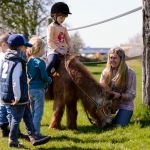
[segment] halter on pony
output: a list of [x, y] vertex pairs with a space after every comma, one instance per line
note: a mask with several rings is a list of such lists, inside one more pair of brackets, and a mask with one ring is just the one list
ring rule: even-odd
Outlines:
[[[96, 108], [96, 113], [100, 110], [103, 112], [104, 116], [111, 118], [112, 118], [110, 114], [108, 112], [107, 114], [106, 108], [106, 104], [105, 106], [104, 101], [103, 99], [102, 104], [97, 103], [91, 96], [89, 96], [87, 92], [85, 92], [81, 86], [77, 85], [73, 78], [69, 69], [69, 66], [71, 62], [75, 56], [71, 56], [67, 55], [64, 59], [65, 59], [65, 67], [70, 77], [74, 83], [80, 90], [81, 92], [82, 90], [82, 94], [83, 92], [85, 96], [86, 95], [90, 101], [91, 102], [95, 104]], [[91, 118], [90, 118], [88, 113], [85, 109], [88, 118], [91, 124], [92, 124], [96, 125], [95, 121]], [[69, 56], [70, 60], [69, 58], [70, 61], [68, 61], [67, 57]]]

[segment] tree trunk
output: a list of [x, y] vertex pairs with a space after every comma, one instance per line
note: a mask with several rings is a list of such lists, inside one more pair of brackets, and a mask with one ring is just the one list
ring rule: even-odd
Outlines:
[[143, 103], [147, 105], [149, 108], [150, 106], [150, 0], [143, 0], [143, 42], [144, 46], [143, 55]]

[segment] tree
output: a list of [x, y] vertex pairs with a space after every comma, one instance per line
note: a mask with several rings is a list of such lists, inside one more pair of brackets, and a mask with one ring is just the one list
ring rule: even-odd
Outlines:
[[78, 53], [80, 51], [78, 50], [84, 47], [84, 45], [83, 40], [81, 38], [78, 32], [74, 33], [76, 34], [71, 35], [71, 39], [73, 44], [73, 47], [74, 51]]
[[149, 62], [150, 58], [150, 20], [149, 22], [150, 14], [150, 0], [143, 0], [143, 42], [144, 46], [143, 57], [143, 100], [144, 104], [146, 104], [149, 108], [150, 106], [150, 60]]
[[46, 24], [48, 15], [49, 15], [49, 10], [50, 8], [46, 6], [51, 6], [52, 2], [52, 0], [1, 0], [0, 3], [0, 23], [1, 27], [5, 28], [10, 31], [13, 32], [23, 33], [27, 39], [30, 35], [38, 34], [37, 33], [41, 27], [42, 26]]

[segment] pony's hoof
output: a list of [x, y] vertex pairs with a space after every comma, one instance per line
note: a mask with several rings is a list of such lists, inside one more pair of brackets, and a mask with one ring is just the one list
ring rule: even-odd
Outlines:
[[50, 130], [51, 129], [54, 129], [61, 130], [61, 126], [55, 125], [49, 125]]

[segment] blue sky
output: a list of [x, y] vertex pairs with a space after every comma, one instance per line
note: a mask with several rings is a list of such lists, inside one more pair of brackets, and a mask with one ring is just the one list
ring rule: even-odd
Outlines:
[[[142, 10], [141, 10], [134, 13], [112, 21], [99, 25], [88, 28], [83, 29], [74, 31], [70, 31], [69, 34], [73, 34], [75, 32], [79, 32], [80, 35], [84, 42], [86, 46], [95, 47], [111, 47], [119, 45], [122, 43], [126, 43], [131, 38], [138, 33], [142, 33]], [[69, 5], [72, 15], [67, 16], [69, 17], [64, 21], [69, 25], [69, 28], [73, 28], [82, 26], [90, 24], [104, 20], [136, 8], [143, 5], [141, 0], [62, 0], [65, 2]]]

